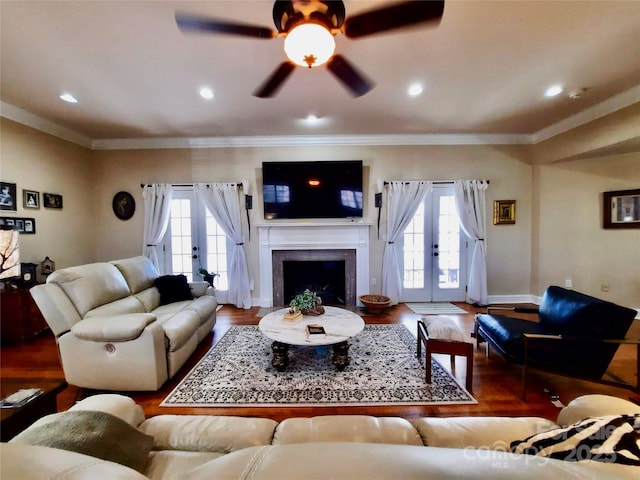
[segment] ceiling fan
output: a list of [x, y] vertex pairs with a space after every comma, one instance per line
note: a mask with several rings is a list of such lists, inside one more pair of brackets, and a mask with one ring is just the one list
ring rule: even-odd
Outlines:
[[330, 72], [357, 98], [373, 89], [373, 83], [342, 56], [334, 53], [335, 45], [334, 36], [341, 32], [349, 38], [357, 38], [423, 23], [439, 23], [444, 11], [444, 0], [429, 0], [407, 1], [389, 4], [345, 19], [345, 8], [342, 0], [275, 0], [273, 8], [273, 18], [277, 31], [270, 28], [176, 12], [175, 16], [178, 27], [184, 32], [201, 32], [269, 39], [279, 37], [285, 37], [284, 49], [289, 59], [280, 64], [260, 87], [253, 93], [255, 97], [265, 98], [274, 97], [297, 65], [310, 68], [326, 64]]

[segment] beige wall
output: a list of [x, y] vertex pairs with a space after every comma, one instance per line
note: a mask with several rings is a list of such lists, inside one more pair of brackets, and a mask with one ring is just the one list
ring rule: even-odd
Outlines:
[[[378, 240], [376, 230], [377, 212], [372, 205], [377, 179], [390, 180], [431, 179], [437, 180], [464, 179], [490, 179], [491, 185], [487, 192], [488, 244], [490, 261], [489, 270], [489, 289], [492, 294], [508, 295], [525, 294], [530, 290], [531, 217], [531, 166], [518, 161], [522, 151], [517, 148], [500, 148], [480, 146], [430, 147], [349, 147], [238, 148], [179, 150], [102, 151], [94, 153], [98, 183], [96, 187], [97, 206], [97, 258], [103, 260], [138, 254], [142, 243], [143, 216], [140, 183], [165, 182], [169, 183], [248, 180], [255, 196], [254, 209], [250, 212], [252, 225], [263, 222], [261, 195], [261, 161], [363, 159], [365, 167], [365, 221], [372, 222], [371, 239], [370, 276], [380, 280], [381, 264], [384, 240]], [[516, 225], [500, 226], [491, 225], [493, 199], [517, 199], [518, 219]], [[118, 220], [111, 211], [111, 199], [118, 190], [133, 192], [138, 207], [133, 218], [126, 222]], [[251, 241], [246, 244], [250, 275], [255, 284], [254, 298], [259, 297], [258, 252], [257, 236], [254, 229]], [[379, 292], [379, 281], [377, 287], [371, 287], [371, 292]]]
[[[370, 276], [379, 279], [384, 242], [377, 239], [376, 224], [377, 211], [372, 207], [376, 180], [429, 179], [433, 180], [486, 179], [492, 181], [486, 195], [489, 295], [496, 296], [539, 294], [549, 284], [564, 284], [565, 279], [571, 278], [575, 289], [631, 306], [640, 306], [638, 271], [638, 248], [639, 230], [612, 231], [600, 229], [602, 191], [637, 187], [640, 158], [635, 154], [534, 166], [527, 163], [532, 153], [531, 148], [500, 146], [379, 146], [304, 147], [91, 151], [3, 119], [2, 124], [1, 179], [18, 183], [20, 196], [22, 188], [59, 193], [64, 196], [64, 210], [39, 209], [28, 214], [21, 207], [15, 216], [34, 216], [37, 222], [37, 235], [23, 237], [24, 261], [40, 262], [47, 254], [56, 261], [58, 267], [137, 255], [142, 249], [143, 205], [140, 184], [159, 182], [179, 183], [248, 180], [254, 193], [254, 208], [251, 212], [252, 225], [262, 222], [261, 181], [261, 161], [363, 159], [365, 166], [365, 221], [372, 223]], [[117, 219], [111, 209], [112, 198], [120, 189], [133, 193], [137, 207], [134, 217], [127, 221]], [[492, 225], [493, 200], [515, 199], [517, 203], [517, 221], [515, 225]], [[254, 229], [247, 247], [250, 276], [255, 282], [254, 298], [259, 297], [258, 254], [257, 236]], [[602, 281], [610, 284], [610, 293], [599, 292]], [[371, 292], [379, 292], [380, 281]]]
[[[56, 262], [56, 268], [74, 265], [93, 261], [95, 257], [95, 235], [97, 223], [95, 217], [95, 180], [92, 169], [91, 154], [89, 150], [2, 118], [0, 125], [0, 179], [17, 184], [18, 212], [1, 212], [2, 216], [31, 217], [36, 220], [36, 235], [20, 235], [21, 262], [39, 264], [47, 255]], [[40, 191], [41, 209], [23, 209], [22, 189]], [[42, 208], [42, 192], [61, 194], [64, 200], [62, 210]]]
[[[539, 200], [534, 219], [537, 239], [533, 255], [532, 293], [539, 294], [550, 284], [564, 286], [567, 279], [571, 279], [574, 289], [603, 299], [636, 307], [640, 306], [640, 229], [602, 229], [603, 196], [601, 192], [638, 188], [640, 181], [640, 153], [634, 153], [607, 157], [563, 162], [551, 165], [534, 167], [535, 195]], [[609, 292], [602, 291], [602, 284], [609, 284]]]

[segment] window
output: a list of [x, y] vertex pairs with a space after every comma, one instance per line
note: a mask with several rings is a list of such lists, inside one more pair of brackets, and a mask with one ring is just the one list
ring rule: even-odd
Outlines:
[[164, 255], [164, 271], [171, 274], [185, 274], [189, 281], [202, 279], [197, 273], [200, 267], [219, 274], [215, 279], [215, 286], [218, 291], [228, 291], [228, 276], [227, 257], [228, 247], [226, 235], [207, 208], [195, 199], [195, 194], [192, 189], [176, 189], [171, 204], [169, 225], [162, 244]]

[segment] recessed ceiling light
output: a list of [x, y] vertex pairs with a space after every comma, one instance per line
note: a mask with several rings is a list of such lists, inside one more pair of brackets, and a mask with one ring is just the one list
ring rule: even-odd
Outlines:
[[214, 98], [214, 93], [211, 88], [206, 87], [204, 87], [200, 89], [199, 93], [202, 98], [207, 99], [209, 100]]
[[559, 85], [555, 85], [550, 87], [545, 91], [545, 96], [548, 97], [553, 97], [558, 95], [563, 92], [564, 88]]
[[407, 92], [409, 96], [417, 96], [423, 93], [423, 87], [421, 84], [415, 83], [416, 84], [412, 84], [408, 89]]
[[66, 102], [71, 103], [77, 103], [78, 101], [74, 96], [68, 93], [64, 93], [59, 96], [59, 98]]
[[310, 125], [313, 125], [319, 122], [320, 119], [315, 115], [313, 114], [309, 114], [305, 119], [306, 123]]

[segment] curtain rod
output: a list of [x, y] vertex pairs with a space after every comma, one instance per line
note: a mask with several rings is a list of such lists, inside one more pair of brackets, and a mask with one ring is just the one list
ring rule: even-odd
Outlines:
[[[192, 187], [194, 186], [193, 182], [192, 184], [170, 184], [174, 187]], [[242, 182], [231, 182], [236, 184], [236, 186], [241, 187], [243, 186]], [[151, 184], [147, 184], [141, 183], [139, 187], [143, 188], [148, 185], [153, 185]], [[213, 182], [203, 182], [206, 184], [215, 183]]]
[[[433, 184], [452, 184], [455, 182], [452, 180], [448, 181], [432, 181]], [[391, 182], [387, 181], [383, 181], [384, 185], [387, 185]], [[489, 184], [490, 184], [490, 180], [481, 180]], [[408, 183], [410, 182], [406, 182], [404, 183]]]

